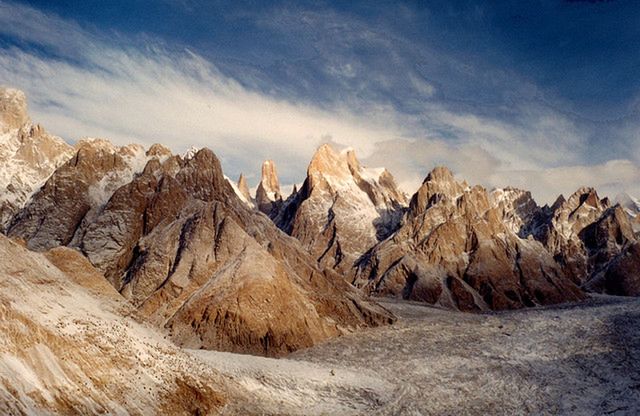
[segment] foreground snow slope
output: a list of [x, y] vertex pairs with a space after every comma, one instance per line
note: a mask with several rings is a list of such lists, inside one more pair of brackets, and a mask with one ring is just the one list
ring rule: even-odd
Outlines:
[[80, 254], [65, 248], [55, 249], [45, 254], [32, 253], [0, 235], [0, 350], [0, 413], [13, 415], [80, 414], [152, 415], [159, 414], [207, 414], [218, 411], [227, 400], [225, 390], [232, 382], [220, 376], [213, 369], [181, 351], [157, 332], [129, 317], [133, 309]]

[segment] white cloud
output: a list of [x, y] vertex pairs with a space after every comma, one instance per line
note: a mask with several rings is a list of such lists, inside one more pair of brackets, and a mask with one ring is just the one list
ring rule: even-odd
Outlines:
[[[134, 141], [149, 145], [156, 142], [164, 143], [176, 151], [183, 151], [192, 145], [211, 147], [221, 159], [228, 175], [234, 177], [242, 170], [256, 183], [261, 161], [267, 158], [275, 159], [285, 185], [302, 180], [309, 159], [318, 144], [327, 140], [356, 148], [367, 164], [388, 167], [408, 192], [413, 192], [430, 169], [437, 164], [449, 165], [461, 178], [490, 187], [512, 185], [532, 190], [539, 202], [552, 202], [559, 193], [569, 194], [582, 185], [594, 185], [609, 194], [623, 189], [640, 195], [638, 166], [628, 160], [618, 159], [594, 165], [584, 162], [588, 147], [586, 132], [568, 119], [548, 109], [532, 106], [509, 110], [520, 115], [515, 121], [507, 122], [465, 111], [455, 111], [441, 103], [425, 101], [423, 114], [405, 115], [386, 103], [350, 97], [322, 107], [309, 102], [287, 100], [245, 87], [233, 78], [220, 72], [214, 64], [189, 51], [176, 51], [155, 41], [123, 38], [116, 34], [101, 34], [81, 27], [76, 23], [22, 6], [0, 3], [0, 33], [37, 45], [51, 53], [45, 54], [16, 48], [0, 50], [0, 82], [26, 90], [30, 100], [32, 117], [54, 133], [73, 141], [83, 136], [106, 137], [121, 145]], [[355, 77], [366, 69], [338, 58], [329, 68], [343, 78]], [[422, 96], [429, 98], [437, 91], [433, 85], [410, 72], [405, 79]], [[379, 73], [372, 79], [379, 84], [385, 84], [384, 74]], [[357, 36], [376, 37], [364, 29]], [[384, 45], [385, 39], [376, 38], [368, 41]]]
[[[52, 58], [16, 49], [5, 50], [0, 56], [0, 79], [5, 83], [26, 90], [30, 99], [33, 118], [68, 140], [75, 140], [83, 136], [102, 136], [121, 144], [136, 141], [148, 145], [155, 142], [162, 142], [179, 152], [193, 145], [210, 147], [224, 159], [249, 166], [231, 166], [237, 170], [248, 167], [258, 171], [261, 160], [271, 158], [280, 163], [282, 172], [294, 167], [301, 173], [315, 148], [327, 135], [337, 142], [365, 149], [374, 142], [402, 135], [404, 130], [393, 114], [380, 112], [375, 105], [368, 106], [365, 116], [353, 112], [341, 104], [327, 110], [300, 102], [295, 103], [246, 89], [233, 79], [220, 73], [213, 64], [188, 51], [172, 53], [156, 45], [148, 44], [136, 48], [110, 44], [68, 22], [15, 6], [21, 16], [33, 22], [22, 30], [1, 30], [13, 35], [19, 35], [52, 48], [67, 41], [63, 31], [70, 31], [70, 38], [82, 40], [73, 60]], [[8, 20], [13, 21], [14, 10], [3, 7], [0, 11], [0, 26]], [[50, 38], [30, 27], [53, 28]]]

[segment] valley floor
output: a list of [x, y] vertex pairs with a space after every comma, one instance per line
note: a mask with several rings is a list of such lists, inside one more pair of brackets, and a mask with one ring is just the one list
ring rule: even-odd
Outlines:
[[508, 415], [527, 414], [640, 415], [640, 299], [596, 296], [580, 304], [478, 315], [450, 312], [418, 304], [385, 300], [382, 304], [400, 317], [398, 323], [390, 327], [373, 329], [342, 337], [279, 360], [207, 351], [191, 352], [242, 384], [250, 393], [251, 401], [227, 406], [226, 413], [309, 414], [450, 415], [473, 414]]

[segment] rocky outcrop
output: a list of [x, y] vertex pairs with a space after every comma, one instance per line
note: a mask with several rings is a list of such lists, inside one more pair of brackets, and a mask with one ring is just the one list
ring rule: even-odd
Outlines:
[[22, 208], [33, 193], [41, 186], [57, 167], [61, 165], [73, 155], [73, 148], [57, 137], [50, 135], [39, 125], [32, 124], [28, 116], [26, 98], [21, 91], [10, 89], [0, 88], [0, 164], [2, 168], [0, 172], [0, 230], [4, 229], [15, 214]]
[[525, 237], [532, 233], [531, 227], [535, 220], [543, 214], [543, 210], [534, 200], [530, 192], [511, 187], [493, 189], [490, 194], [490, 200], [492, 205], [498, 209], [501, 219], [510, 230], [521, 237]]
[[298, 239], [324, 267], [328, 267], [347, 275], [352, 273], [356, 260], [379, 241], [385, 238], [397, 227], [406, 204], [406, 196], [399, 191], [391, 174], [384, 169], [375, 170], [363, 168], [359, 163], [353, 150], [337, 152], [329, 145], [325, 144], [318, 149], [308, 167], [306, 180], [300, 190], [293, 193], [273, 217], [277, 225], [284, 231]]
[[268, 160], [263, 163], [261, 173], [261, 180], [256, 191], [256, 203], [259, 210], [268, 215], [277, 210], [282, 202], [282, 198], [275, 164], [272, 160]]
[[633, 242], [626, 246], [618, 256], [608, 263], [604, 269], [593, 277], [587, 284], [591, 290], [619, 296], [640, 296], [640, 242]]
[[618, 204], [624, 209], [628, 216], [631, 224], [633, 228], [636, 233], [640, 232], [640, 201], [628, 194], [623, 192], [616, 195], [614, 199], [614, 203]]
[[240, 193], [244, 198], [245, 200], [250, 201], [252, 200], [247, 182], [245, 176], [241, 173], [238, 179], [237, 186], [237, 187], [240, 192]]
[[25, 125], [30, 123], [30, 119], [28, 113], [26, 96], [22, 91], [10, 88], [2, 87], [0, 85], [0, 133], [5, 133], [12, 130], [18, 129]]
[[371, 293], [396, 296], [462, 310], [510, 309], [577, 300], [583, 298], [583, 292], [565, 276], [563, 271], [540, 243], [532, 239], [522, 239], [516, 234], [514, 225], [504, 221], [504, 204], [493, 204], [487, 191], [480, 186], [471, 187], [455, 180], [449, 169], [438, 167], [431, 172], [411, 200], [410, 206], [402, 225], [390, 238], [378, 244], [360, 262], [355, 283]]

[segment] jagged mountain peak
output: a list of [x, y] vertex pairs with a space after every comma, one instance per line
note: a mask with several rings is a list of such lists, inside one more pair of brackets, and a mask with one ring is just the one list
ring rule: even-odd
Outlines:
[[247, 201], [251, 201], [251, 197], [249, 187], [246, 178], [242, 172], [239, 176], [238, 180], [236, 185], [239, 191], [243, 198]]
[[460, 182], [456, 181], [452, 172], [446, 167], [440, 166], [432, 169], [429, 173], [416, 193], [412, 196], [410, 206], [410, 212], [414, 215], [419, 215], [432, 205], [444, 201], [452, 203], [458, 199], [469, 187], [466, 181]]
[[282, 198], [276, 166], [274, 160], [265, 160], [262, 165], [261, 172], [261, 179], [256, 191], [256, 202], [259, 210], [268, 215], [282, 202]]
[[280, 188], [275, 161], [271, 160], [265, 160], [262, 165], [261, 170], [261, 181], [260, 183], [266, 191], [275, 192], [280, 192]]
[[[117, 168], [127, 160], [119, 147], [110, 147], [104, 142], [86, 143], [77, 153], [85, 153], [79, 162], [73, 159], [58, 169], [9, 230], [11, 236], [22, 238], [31, 249], [44, 250], [62, 244], [78, 249], [102, 272], [112, 285], [133, 303], [147, 320], [169, 330], [175, 342], [194, 348], [218, 348], [274, 355], [301, 348], [360, 326], [385, 322], [393, 318], [385, 311], [365, 301], [343, 281], [319, 268], [315, 261], [296, 242], [285, 236], [265, 217], [244, 206], [235, 198], [215, 154], [209, 149], [201, 149], [185, 160], [174, 156], [161, 163], [157, 157], [127, 176]], [[95, 188], [105, 184], [113, 182], [99, 202], [94, 198]], [[167, 169], [166, 164], [178, 165]]]
[[436, 166], [429, 172], [424, 181], [424, 183], [429, 182], [446, 182], [448, 183], [455, 182], [454, 176], [451, 170], [444, 166]]
[[502, 215], [502, 219], [511, 231], [521, 236], [525, 236], [530, 233], [531, 222], [536, 218], [542, 214], [543, 210], [536, 202], [531, 194], [531, 192], [510, 186], [503, 188], [497, 188], [492, 190], [490, 194], [491, 205], [497, 208]]
[[602, 203], [595, 188], [589, 187], [580, 187], [567, 199], [566, 204], [570, 207], [576, 207], [582, 205], [587, 205], [593, 208], [599, 209], [604, 208]]
[[372, 169], [363, 167], [358, 160], [353, 149], [337, 151], [329, 144], [324, 144], [317, 149], [309, 164], [305, 181], [302, 187], [291, 195], [272, 217], [280, 228], [300, 240], [307, 249], [311, 251], [321, 264], [346, 273], [351, 273], [354, 262], [379, 240], [385, 238], [396, 228], [402, 217], [406, 206], [406, 195], [399, 191], [391, 174], [385, 169]]
[[[355, 283], [374, 293], [385, 295], [393, 295], [459, 309], [471, 310], [516, 308], [538, 304], [555, 303], [564, 299], [580, 299], [581, 291], [563, 275], [562, 271], [539, 242], [519, 238], [518, 231], [524, 221], [515, 210], [520, 192], [513, 190], [500, 190], [490, 195], [484, 187], [478, 185], [471, 187], [455, 180], [450, 170], [436, 167], [430, 174], [412, 198], [409, 211], [396, 232], [373, 247], [359, 265]], [[510, 225], [504, 219], [511, 216], [514, 224]]]
[[640, 212], [640, 201], [636, 198], [625, 192], [622, 192], [617, 194], [614, 198], [614, 202], [622, 206], [627, 212], [631, 217], [636, 217]]
[[350, 149], [340, 152], [336, 151], [330, 144], [323, 144], [315, 152], [309, 164], [307, 171], [307, 175], [311, 180], [311, 187], [315, 186], [316, 182], [320, 182], [322, 178], [346, 179], [352, 175], [352, 169], [359, 170], [359, 164], [355, 156], [355, 152]]
[[346, 148], [338, 152], [330, 144], [323, 144], [317, 150], [312, 158], [307, 171], [307, 192], [311, 193], [315, 188], [322, 192], [326, 191], [333, 195], [344, 192], [353, 192], [354, 185], [366, 193], [375, 206], [396, 203], [400, 205], [407, 205], [407, 196], [399, 190], [391, 173], [385, 168], [365, 168], [359, 161], [353, 148]]
[[173, 154], [171, 150], [167, 147], [161, 144], [157, 143], [149, 147], [150, 148], [146, 151], [146, 155], [150, 157], [167, 158], [172, 156]]
[[60, 138], [47, 133], [43, 127], [37, 124], [32, 124], [27, 113], [27, 100], [23, 92], [16, 89], [0, 88], [0, 167], [0, 229], [4, 229], [15, 214], [21, 209], [31, 196], [38, 189], [57, 167], [61, 165], [73, 155], [73, 148]]

